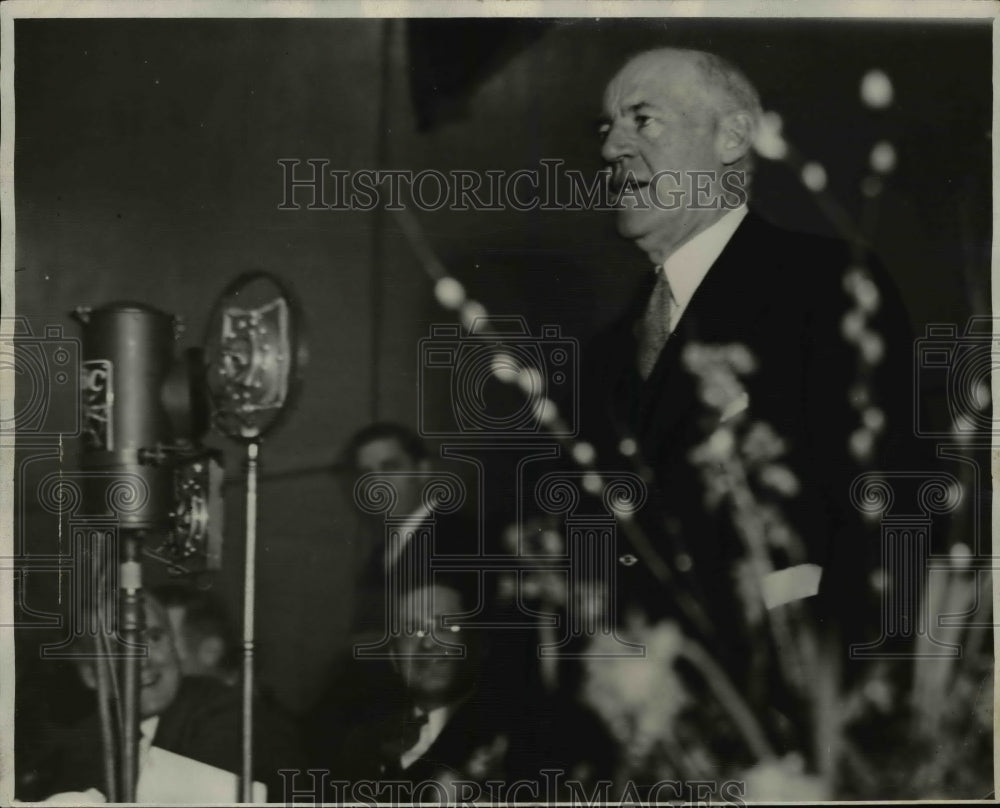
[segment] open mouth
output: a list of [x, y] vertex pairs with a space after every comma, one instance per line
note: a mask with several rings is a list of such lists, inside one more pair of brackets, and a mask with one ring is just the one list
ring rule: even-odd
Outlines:
[[645, 180], [640, 180], [630, 173], [626, 173], [623, 175], [613, 175], [611, 182], [611, 190], [616, 194], [620, 194], [624, 192], [634, 193], [641, 189], [649, 186], [649, 182]]

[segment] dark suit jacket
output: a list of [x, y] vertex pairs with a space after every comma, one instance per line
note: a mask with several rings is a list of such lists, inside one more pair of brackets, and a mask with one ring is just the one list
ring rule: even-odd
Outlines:
[[[241, 735], [240, 731], [241, 699], [240, 691], [209, 678], [185, 677], [175, 701], [161, 714], [152, 745], [237, 774], [241, 771]], [[269, 802], [283, 801], [283, 781], [277, 770], [283, 768], [300, 768], [303, 764], [299, 740], [293, 725], [274, 707], [260, 701], [255, 706], [254, 731], [254, 779], [267, 785]], [[65, 734], [53, 764], [57, 771], [52, 793], [85, 790], [92, 787], [104, 792], [100, 726], [97, 717], [91, 716]]]
[[[674, 567], [674, 586], [691, 592], [703, 606], [714, 629], [704, 639], [736, 672], [748, 638], [739, 630], [741, 609], [733, 581], [733, 561], [744, 552], [725, 515], [706, 508], [703, 480], [689, 458], [692, 447], [702, 443], [719, 422], [699, 400], [696, 378], [683, 366], [683, 349], [691, 344], [744, 344], [756, 358], [757, 371], [742, 379], [750, 400], [744, 419], [765, 422], [788, 443], [782, 462], [791, 467], [801, 484], [801, 494], [789, 500], [776, 500], [804, 542], [808, 561], [824, 567], [820, 596], [810, 603], [823, 616], [833, 615], [852, 630], [862, 618], [854, 608], [868, 586], [864, 577], [879, 554], [877, 535], [864, 526], [850, 499], [851, 482], [864, 469], [848, 452], [849, 435], [860, 426], [860, 413], [852, 407], [848, 392], [857, 377], [858, 351], [842, 334], [842, 318], [854, 304], [844, 287], [844, 272], [855, 262], [847, 245], [831, 239], [783, 231], [750, 212], [702, 281], [645, 383], [635, 369], [636, 344], [632, 326], [645, 307], [653, 282], [652, 271], [642, 282], [628, 310], [587, 352], [583, 385], [584, 436], [597, 443], [603, 469], [626, 467], [616, 449], [623, 437], [634, 437], [654, 479], [641, 521], [660, 555], [669, 565], [682, 555], [694, 562]], [[885, 354], [871, 379], [874, 401], [887, 415], [887, 423], [870, 465], [873, 469], [912, 468], [912, 340], [905, 311], [889, 278], [876, 262], [867, 265], [882, 302], [870, 325], [884, 340]], [[618, 569], [618, 591], [636, 597], [652, 615], [672, 612], [673, 594], [651, 578], [644, 554], [636, 551], [641, 563]]]
[[[504, 715], [499, 703], [481, 691], [477, 691], [457, 707], [429, 748], [404, 771], [399, 764], [400, 753], [413, 746], [419, 734], [419, 726], [407, 722], [405, 716], [412, 714], [412, 706], [397, 699], [394, 708], [379, 720], [356, 727], [347, 737], [338, 759], [332, 762], [335, 774], [348, 780], [403, 780], [415, 784], [439, 777], [446, 772], [463, 779], [472, 778], [466, 767], [478, 749], [490, 747], [500, 734], [508, 735], [508, 742], [516, 746], [519, 740], [512, 736], [513, 727]], [[507, 755], [503, 755], [500, 777], [508, 778]]]

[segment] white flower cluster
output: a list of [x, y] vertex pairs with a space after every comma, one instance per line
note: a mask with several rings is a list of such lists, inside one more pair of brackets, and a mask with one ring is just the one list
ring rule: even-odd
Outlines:
[[883, 359], [885, 350], [884, 342], [880, 334], [869, 326], [869, 321], [879, 309], [881, 300], [879, 290], [865, 269], [859, 266], [850, 268], [844, 275], [843, 283], [845, 291], [851, 296], [854, 306], [845, 313], [841, 325], [842, 334], [845, 340], [857, 347], [860, 359], [859, 381], [851, 390], [849, 397], [852, 404], [859, 413], [861, 424], [849, 437], [849, 451], [858, 462], [863, 463], [872, 459], [876, 439], [885, 427], [885, 413], [873, 404], [868, 380], [872, 371]]
[[620, 646], [614, 636], [596, 635], [590, 644], [584, 664], [583, 698], [603, 720], [614, 737], [621, 744], [629, 763], [638, 766], [654, 752], [659, 742], [672, 740], [674, 722], [683, 709], [691, 703], [690, 696], [673, 667], [683, 650], [685, 639], [679, 626], [671, 621], [663, 621], [653, 626], [631, 631], [629, 639], [642, 643], [646, 649], [645, 657], [620, 657]]
[[[796, 556], [799, 550], [799, 540], [787, 523], [779, 507], [760, 501], [751, 488], [751, 480], [761, 489], [773, 491], [785, 498], [797, 497], [801, 488], [798, 478], [788, 466], [777, 461], [786, 453], [786, 442], [765, 422], [747, 422], [745, 409], [738, 418], [723, 419], [703, 443], [692, 449], [688, 459], [700, 470], [705, 487], [705, 506], [714, 509], [726, 502], [730, 505], [733, 522], [749, 546], [779, 548]], [[719, 414], [724, 413], [730, 402], [741, 398], [749, 400], [740, 377], [754, 371], [757, 362], [747, 347], [741, 344], [718, 346], [692, 344], [686, 348], [683, 357], [688, 370], [697, 376], [702, 402]], [[747, 601], [748, 612], [756, 608], [755, 595]]]
[[565, 608], [567, 601], [567, 582], [565, 574], [559, 571], [537, 566], [531, 563], [532, 558], [558, 556], [565, 553], [565, 540], [557, 522], [550, 518], [536, 518], [525, 521], [520, 531], [516, 522], [505, 527], [502, 538], [505, 550], [519, 559], [523, 559], [524, 570], [506, 572], [500, 576], [498, 583], [498, 595], [502, 600], [513, 602], [524, 600], [542, 603], [551, 608]]
[[733, 402], [747, 394], [738, 376], [753, 374], [757, 366], [755, 358], [745, 345], [738, 343], [723, 345], [709, 345], [698, 343], [690, 343], [684, 349], [682, 358], [686, 368], [699, 379], [699, 394], [703, 401], [711, 408], [721, 413]]

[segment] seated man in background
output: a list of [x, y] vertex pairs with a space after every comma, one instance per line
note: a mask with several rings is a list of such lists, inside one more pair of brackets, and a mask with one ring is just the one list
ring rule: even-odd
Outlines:
[[363, 779], [420, 782], [434, 780], [446, 784], [453, 779], [468, 780], [507, 779], [516, 754], [522, 751], [509, 748], [518, 739], [510, 713], [487, 674], [489, 649], [480, 629], [464, 629], [458, 625], [443, 625], [443, 618], [467, 612], [478, 601], [477, 573], [454, 574], [435, 577], [431, 585], [419, 585], [404, 593], [398, 604], [402, 633], [392, 639], [391, 662], [396, 677], [394, 689], [386, 694], [388, 711], [382, 720], [359, 726], [346, 737], [340, 756], [329, 764], [336, 777], [354, 781]]
[[[347, 647], [335, 661], [328, 687], [303, 720], [311, 763], [322, 768], [337, 754], [343, 734], [362, 724], [383, 719], [386, 713], [385, 695], [396, 687], [396, 677], [387, 660], [375, 658], [358, 661], [352, 653], [355, 645], [381, 642], [387, 633], [387, 582], [392, 572], [403, 564], [414, 550], [407, 538], [420, 527], [433, 528], [435, 549], [453, 553], [476, 547], [476, 528], [473, 521], [459, 514], [437, 514], [422, 501], [422, 490], [432, 470], [430, 453], [422, 438], [407, 426], [391, 422], [375, 422], [353, 433], [342, 450], [336, 470], [346, 478], [348, 494], [360, 517], [356, 532], [337, 541], [360, 545], [348, 557], [358, 559], [354, 572], [355, 583], [351, 597], [352, 614]], [[353, 499], [354, 485], [366, 474], [383, 474], [396, 495], [392, 515], [405, 521], [399, 528], [400, 542], [387, 544], [385, 518], [362, 513]]]
[[[422, 500], [421, 491], [432, 468], [428, 448], [421, 437], [404, 425], [390, 422], [376, 422], [354, 433], [342, 451], [340, 466], [348, 475], [352, 486], [366, 474], [385, 474], [397, 498], [391, 515], [407, 519], [399, 533], [405, 538], [407, 531], [416, 529], [433, 515]], [[362, 526], [360, 531], [362, 567], [356, 580], [352, 630], [357, 639], [380, 639], [385, 629], [384, 593], [387, 570], [395, 564], [406, 549], [405, 545], [386, 546], [384, 519], [362, 514]]]
[[227, 685], [235, 685], [239, 682], [241, 651], [235, 627], [228, 611], [213, 591], [182, 583], [168, 583], [155, 588], [154, 593], [157, 599], [166, 609], [173, 633], [183, 676], [204, 676], [216, 679]]
[[[164, 605], [147, 591], [144, 596], [147, 654], [141, 661], [139, 777], [141, 785], [143, 764], [148, 758], [151, 746], [236, 774], [241, 770], [241, 702], [238, 690], [227, 686], [215, 678], [184, 675], [171, 622]], [[55, 754], [49, 760], [51, 768], [51, 792], [83, 792], [93, 789], [104, 792], [101, 732], [98, 716], [93, 714], [65, 732]], [[254, 780], [265, 783], [270, 801], [282, 799], [280, 768], [294, 768], [301, 764], [299, 740], [291, 724], [265, 705], [257, 703], [254, 716]], [[80, 664], [81, 675], [90, 688], [97, 687], [97, 674], [93, 661]], [[191, 783], [192, 799], [197, 800], [197, 783]]]

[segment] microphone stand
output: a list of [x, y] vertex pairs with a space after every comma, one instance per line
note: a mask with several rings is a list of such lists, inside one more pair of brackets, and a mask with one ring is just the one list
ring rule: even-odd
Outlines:
[[244, 573], [242, 698], [242, 763], [240, 793], [241, 803], [252, 803], [254, 659], [254, 644], [255, 628], [254, 623], [256, 544], [258, 509], [257, 491], [259, 468], [259, 441], [253, 440], [247, 444], [246, 466], [247, 474], [246, 509], [246, 543]]
[[299, 385], [299, 373], [306, 358], [305, 346], [299, 337], [298, 310], [283, 284], [267, 272], [252, 271], [238, 277], [226, 287], [214, 305], [206, 328], [205, 355], [208, 388], [213, 410], [212, 423], [219, 432], [246, 445], [246, 488], [243, 620], [243, 638], [240, 801], [249, 804], [253, 799], [253, 719], [255, 639], [255, 583], [259, 493], [259, 456], [262, 437], [278, 423], [293, 399]]
[[121, 765], [119, 771], [121, 801], [129, 803], [135, 802], [138, 771], [138, 754], [139, 732], [141, 657], [134, 650], [141, 645], [145, 621], [141, 597], [141, 563], [139, 559], [139, 539], [132, 531], [124, 533], [123, 552], [119, 577], [120, 595], [121, 635], [128, 651], [122, 659], [122, 695], [123, 721], [121, 747]]

